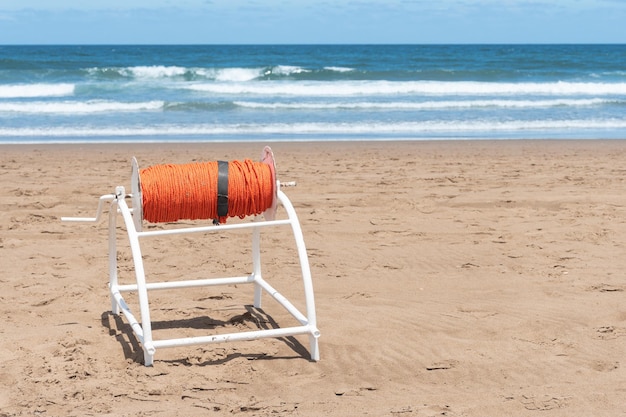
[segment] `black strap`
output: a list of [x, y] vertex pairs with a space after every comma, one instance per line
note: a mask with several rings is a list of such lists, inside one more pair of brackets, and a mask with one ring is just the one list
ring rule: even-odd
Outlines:
[[229, 163], [226, 161], [218, 161], [218, 171], [217, 194], [217, 214], [220, 218], [228, 215], [228, 173]]

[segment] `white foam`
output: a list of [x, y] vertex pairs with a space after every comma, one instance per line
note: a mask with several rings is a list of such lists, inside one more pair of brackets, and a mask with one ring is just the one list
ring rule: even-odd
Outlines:
[[125, 77], [139, 79], [159, 79], [176, 78], [188, 75], [221, 82], [240, 82], [251, 81], [264, 75], [264, 68], [190, 68], [178, 66], [132, 66], [134, 67], [114, 68], [92, 68], [87, 71], [93, 75], [94, 74], [113, 72]]
[[345, 72], [349, 72], [356, 71], [352, 68], [346, 67], [330, 66], [326, 66], [328, 67], [324, 67], [325, 70], [337, 72], [341, 72], [341, 73]]
[[75, 87], [74, 84], [60, 83], [62, 84], [47, 84], [44, 83], [40, 84], [26, 84], [4, 85], [0, 85], [0, 98], [25, 98], [48, 97], [70, 96], [74, 94]]
[[[251, 81], [272, 74], [282, 76], [288, 76], [293, 74], [308, 73], [313, 71], [299, 66], [285, 65], [277, 65], [269, 69], [265, 68], [246, 68], [242, 67], [222, 68], [189, 68], [177, 66], [137, 66], [121, 68], [92, 68], [87, 71], [92, 74], [106, 72], [115, 72], [125, 77], [142, 78], [166, 78], [179, 77], [188, 74], [194, 75], [201, 78], [224, 82], [242, 82]], [[325, 70], [339, 72], [348, 72], [355, 70], [350, 68], [334, 66], [324, 67]]]
[[270, 70], [272, 74], [281, 75], [287, 75], [312, 72], [310, 71], [298, 66], [279, 65], [279, 66], [274, 67]]
[[147, 110], [157, 110], [162, 109], [164, 105], [163, 101], [136, 102], [132, 103], [105, 101], [64, 101], [62, 102], [0, 102], [0, 112], [48, 114], [85, 114], [105, 112], [127, 112]]
[[122, 75], [130, 75], [137, 78], [168, 78], [186, 75], [187, 70], [186, 68], [177, 66], [134, 66], [119, 70]]
[[269, 102], [235, 101], [234, 104], [240, 107], [259, 109], [290, 109], [295, 110], [299, 109], [314, 110], [351, 109], [372, 110], [378, 109], [393, 110], [440, 110], [462, 108], [536, 108], [568, 106], [573, 107], [589, 106], [612, 103], [618, 103], [623, 101], [595, 98], [590, 99], [565, 99], [543, 100], [465, 100], [413, 102], [292, 102]]
[[202, 135], [206, 137], [213, 137], [223, 135], [256, 135], [260, 134], [295, 135], [303, 134], [338, 135], [418, 135], [442, 133], [457, 134], [486, 132], [489, 137], [495, 132], [526, 132], [530, 131], [551, 132], [574, 130], [578, 132], [583, 131], [611, 129], [626, 129], [626, 119], [597, 119], [587, 120], [579, 119], [577, 120], [524, 120], [502, 121], [443, 121], [388, 123], [307, 123], [235, 124], [160, 125], [148, 126], [70, 127], [0, 128], [0, 137], [123, 137], [134, 136], [138, 137], [189, 136]]
[[183, 87], [193, 90], [219, 94], [238, 94], [325, 97], [334, 97], [343, 96], [347, 97], [393, 95], [408, 95], [441, 96], [452, 95], [475, 96], [488, 96], [553, 95], [559, 96], [582, 95], [626, 95], [626, 83], [584, 83], [562, 82], [540, 83], [509, 83], [463, 82], [416, 81], [403, 82], [383, 81], [340, 81], [326, 82], [318, 81], [300, 82], [276, 81], [275, 82], [241, 83], [199, 83]]
[[216, 81], [227, 82], [244, 82], [253, 80], [262, 76], [263, 74], [263, 69], [259, 68], [227, 68], [223, 69], [217, 70], [215, 72], [214, 78]]

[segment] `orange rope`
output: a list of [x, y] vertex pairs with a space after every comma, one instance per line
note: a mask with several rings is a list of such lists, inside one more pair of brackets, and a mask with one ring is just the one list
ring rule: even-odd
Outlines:
[[249, 160], [242, 161], [230, 161], [228, 172], [228, 215], [221, 217], [217, 215], [217, 199], [218, 165], [217, 161], [177, 165], [173, 164], [157, 165], [140, 170], [140, 177], [143, 200], [143, 211], [144, 219], [150, 222], [170, 222], [185, 219], [214, 219], [223, 224], [228, 217], [244, 217], [252, 215], [259, 215], [272, 206], [275, 192], [275, 186], [269, 165]]

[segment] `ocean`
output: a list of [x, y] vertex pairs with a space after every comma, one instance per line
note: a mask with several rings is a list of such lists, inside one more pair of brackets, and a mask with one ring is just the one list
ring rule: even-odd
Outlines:
[[69, 46], [0, 46], [0, 143], [47, 143], [220, 141], [386, 140], [509, 139], [548, 139], [571, 138], [596, 139], [626, 138], [626, 45], [187, 45], [183, 46], [129, 45]]

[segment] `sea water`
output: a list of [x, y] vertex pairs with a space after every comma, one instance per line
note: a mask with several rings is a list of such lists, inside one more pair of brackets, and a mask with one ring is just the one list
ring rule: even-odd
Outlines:
[[95, 142], [363, 140], [606, 138], [626, 138], [626, 45], [207, 45], [163, 46], [80, 45], [74, 46], [0, 46], [0, 143]]

